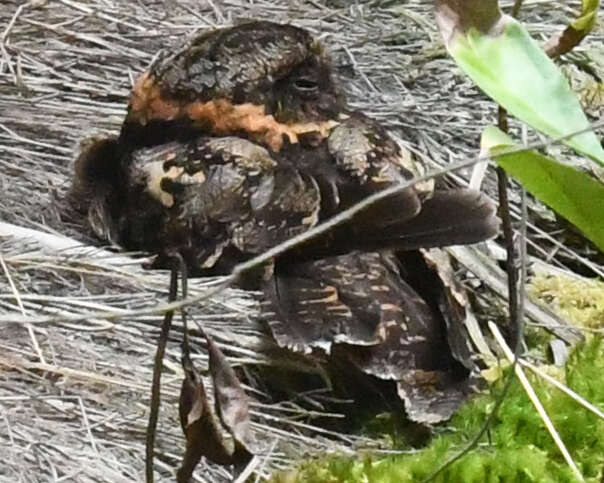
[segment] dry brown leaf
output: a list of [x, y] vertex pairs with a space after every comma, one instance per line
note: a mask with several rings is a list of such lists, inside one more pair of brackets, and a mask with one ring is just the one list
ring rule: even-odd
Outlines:
[[233, 448], [225, 439], [207, 399], [203, 382], [196, 372], [188, 354], [184, 354], [182, 364], [185, 375], [181, 389], [179, 404], [179, 413], [181, 426], [186, 437], [186, 449], [182, 464], [177, 473], [177, 479], [179, 483], [188, 482], [195, 468], [203, 456], [218, 464], [225, 465], [233, 465]]
[[209, 366], [214, 386], [216, 411], [224, 427], [232, 435], [235, 445], [233, 456], [233, 463], [237, 465], [248, 462], [254, 452], [255, 443], [253, 440], [250, 428], [249, 405], [249, 399], [233, 369], [228, 362], [222, 352], [210, 337], [206, 336], [209, 354]]
[[500, 29], [500, 21], [505, 19], [499, 8], [497, 0], [481, 0], [477, 1], [459, 0], [438, 0], [436, 7], [436, 19], [440, 30], [445, 42], [449, 43], [453, 38], [456, 33], [463, 33], [471, 28], [475, 28], [481, 32], [487, 34], [496, 34]]

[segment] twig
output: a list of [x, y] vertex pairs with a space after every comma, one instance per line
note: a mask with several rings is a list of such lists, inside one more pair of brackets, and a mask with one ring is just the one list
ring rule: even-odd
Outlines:
[[[8, 280], [10, 286], [21, 312], [23, 316], [26, 316], [25, 308], [24, 308], [20, 294], [15, 285], [13, 281], [7, 266], [1, 253], [0, 254], [0, 263], [5, 274]], [[42, 364], [46, 364], [44, 356], [38, 342], [33, 326], [30, 324], [25, 324], [29, 335], [32, 342], [33, 347], [37, 354], [39, 359]]]
[[[156, 355], [154, 361], [149, 420], [146, 435], [146, 458], [145, 462], [146, 478], [147, 483], [152, 483], [154, 479], [153, 470], [154, 448], [160, 401], [161, 381], [161, 375], [163, 364], [163, 360], [173, 317], [174, 310], [166, 311], [157, 345]], [[178, 266], [174, 266], [171, 271], [169, 298], [170, 302], [176, 299], [178, 284]]]
[[521, 340], [522, 336], [518, 330], [518, 292], [517, 288], [518, 284], [518, 273], [516, 267], [516, 261], [514, 235], [511, 221], [509, 201], [507, 193], [508, 185], [508, 178], [503, 168], [497, 167], [498, 188], [499, 198], [499, 215], [502, 220], [502, 227], [507, 256], [506, 265], [508, 292], [509, 319], [510, 325], [508, 335], [512, 345], [516, 346], [517, 342]]
[[15, 24], [16, 21], [21, 14], [24, 9], [30, 6], [30, 2], [27, 2], [20, 5], [16, 10], [12, 17], [7, 26], [0, 37], [0, 43], [5, 44], [8, 37]]
[[[584, 479], [552, 423], [520, 365], [515, 365], [512, 370], [515, 373], [546, 427], [575, 476], [582, 483]], [[488, 325], [495, 339], [502, 349], [507, 359], [513, 363], [517, 360], [514, 354], [509, 347], [495, 324], [489, 321]]]
[[253, 456], [249, 462], [238, 477], [232, 483], [245, 483], [258, 466], [261, 464], [262, 460], [257, 456]]
[[[516, 253], [509, 201], [508, 196], [508, 186], [509, 182], [507, 174], [504, 169], [498, 166], [496, 169], [498, 184], [499, 208], [499, 215], [502, 220], [502, 229], [504, 236], [504, 242], [506, 250], [506, 267], [508, 291], [509, 320], [510, 324], [508, 336], [510, 341], [513, 346], [517, 347], [519, 342], [522, 338], [522, 334], [518, 329], [519, 320], [518, 315], [519, 296], [518, 291], [518, 273], [516, 267]], [[508, 130], [507, 112], [502, 106], [498, 106], [498, 128], [507, 134]], [[520, 337], [517, 341], [515, 337]]]
[[518, 18], [520, 10], [522, 6], [523, 0], [515, 0], [512, 11], [512, 15], [514, 18]]
[[90, 441], [91, 447], [95, 453], [99, 454], [98, 448], [97, 448], [94, 436], [93, 436], [86, 409], [83, 401], [81, 397], [77, 398], [81, 412], [84, 425], [85, 428]]

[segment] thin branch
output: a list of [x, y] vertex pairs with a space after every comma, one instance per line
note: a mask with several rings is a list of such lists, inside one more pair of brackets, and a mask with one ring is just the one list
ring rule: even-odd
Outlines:
[[[147, 483], [152, 483], [154, 479], [153, 468], [154, 451], [161, 393], [161, 375], [166, 347], [172, 322], [174, 311], [170, 309], [165, 315], [157, 345], [156, 355], [154, 361], [149, 418], [146, 435], [146, 458], [145, 462], [146, 480]], [[178, 281], [178, 267], [177, 265], [172, 268], [171, 273], [169, 295], [169, 301], [175, 300], [177, 295]]]
[[516, 346], [517, 340], [515, 337], [516, 333], [521, 340], [521, 334], [518, 334], [518, 292], [517, 288], [518, 282], [518, 273], [515, 265], [516, 260], [514, 236], [511, 220], [507, 191], [508, 187], [508, 178], [503, 168], [499, 167], [497, 169], [498, 187], [500, 208], [499, 215], [502, 220], [502, 227], [507, 256], [506, 261], [506, 267], [508, 286], [509, 328], [508, 338], [510, 338], [512, 345]]
[[522, 6], [523, 2], [523, 0], [515, 0], [512, 10], [512, 15], [514, 18], [518, 18], [520, 10]]
[[[14, 296], [16, 300], [20, 310], [23, 316], [26, 316], [26, 312], [19, 292], [13, 281], [7, 266], [1, 253], [0, 254], [0, 263], [8, 281]], [[32, 324], [25, 324], [32, 343], [33, 348], [38, 356], [38, 358], [42, 364], [46, 364], [46, 362], [42, 351], [40, 347]]]

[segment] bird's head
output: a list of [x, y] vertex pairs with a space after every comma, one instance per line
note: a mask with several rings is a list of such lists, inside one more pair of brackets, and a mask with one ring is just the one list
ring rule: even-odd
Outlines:
[[329, 60], [320, 44], [306, 31], [297, 27], [266, 22], [254, 22], [203, 34], [175, 52], [160, 56], [150, 69], [139, 77], [132, 94], [126, 124], [144, 126], [153, 123], [182, 123], [204, 133], [226, 135], [243, 133], [278, 152], [285, 138], [295, 144], [301, 134], [314, 133], [325, 138], [336, 123], [343, 104], [343, 98], [334, 82]]

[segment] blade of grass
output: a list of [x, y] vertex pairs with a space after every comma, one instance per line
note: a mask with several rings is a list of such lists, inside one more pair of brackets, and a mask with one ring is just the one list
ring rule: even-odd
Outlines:
[[[579, 481], [583, 482], [584, 478], [579, 470], [546, 412], [520, 365], [514, 365], [514, 371], [528, 396], [534, 406], [555, 443], [558, 447], [564, 458], [574, 474]], [[495, 339], [503, 351], [507, 359], [513, 364], [515, 358], [514, 354], [505, 341], [497, 326], [493, 322], [489, 321], [488, 326]]]

